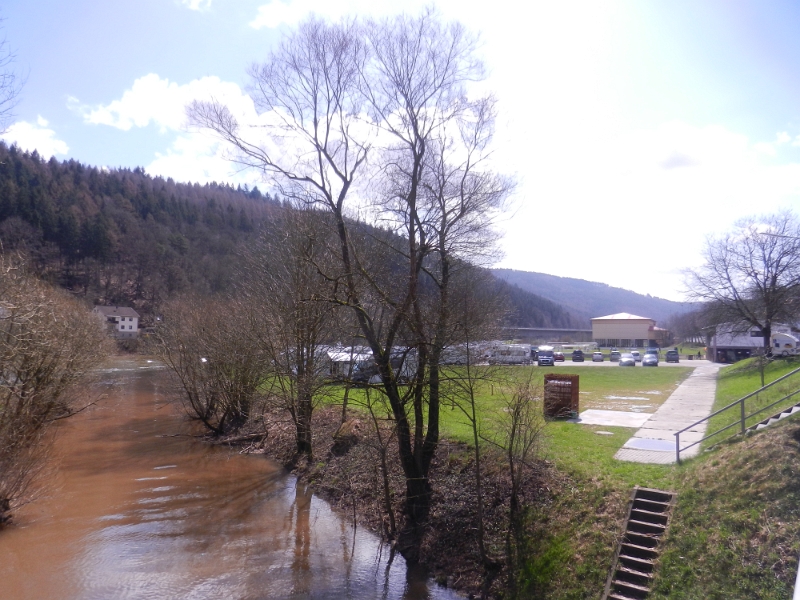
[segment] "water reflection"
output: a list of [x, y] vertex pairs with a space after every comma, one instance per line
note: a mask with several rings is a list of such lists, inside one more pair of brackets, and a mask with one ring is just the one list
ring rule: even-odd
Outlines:
[[263, 457], [236, 455], [225, 449], [213, 448], [187, 437], [169, 437], [177, 431], [190, 432], [163, 395], [163, 372], [140, 360], [118, 359], [106, 375], [114, 390], [109, 399], [63, 424], [55, 449], [59, 462], [58, 475], [47, 496], [18, 512], [15, 526], [0, 533], [0, 574], [4, 597], [19, 599], [193, 598], [210, 599], [308, 598], [313, 599], [444, 599], [456, 597], [418, 577], [407, 581], [405, 564], [368, 532], [354, 526]]

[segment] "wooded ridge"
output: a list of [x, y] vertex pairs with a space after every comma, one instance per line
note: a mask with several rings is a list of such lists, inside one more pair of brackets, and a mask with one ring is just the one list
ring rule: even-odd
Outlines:
[[[252, 244], [260, 233], [269, 231], [283, 207], [281, 199], [255, 188], [249, 189], [223, 183], [187, 184], [148, 175], [143, 169], [108, 169], [85, 165], [75, 160], [45, 160], [35, 152], [26, 152], [0, 142], [0, 239], [4, 251], [22, 253], [34, 273], [86, 299], [87, 303], [133, 306], [142, 313], [146, 325], [164, 301], [184, 292], [211, 294], [227, 289], [233, 284], [241, 252]], [[509, 303], [509, 326], [570, 328], [586, 326], [585, 320], [574, 316], [567, 308], [498, 278], [497, 284]]]

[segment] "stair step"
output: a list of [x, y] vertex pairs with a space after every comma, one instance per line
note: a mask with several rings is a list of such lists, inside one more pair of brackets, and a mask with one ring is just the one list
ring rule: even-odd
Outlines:
[[655, 501], [665, 503], [671, 503], [673, 497], [672, 493], [649, 488], [638, 488], [636, 491], [636, 498]]
[[780, 412], [765, 419], [752, 426], [747, 428], [747, 431], [758, 431], [776, 423], [783, 419], [800, 412], [800, 403], [786, 408]]
[[660, 536], [646, 533], [638, 533], [630, 531], [626, 531], [623, 541], [641, 547], [652, 549], [657, 545]]
[[654, 561], [650, 559], [644, 559], [620, 554], [619, 558], [619, 562], [628, 568], [631, 568], [643, 573], [651, 573], [654, 568]]
[[631, 519], [628, 522], [628, 531], [631, 531], [639, 533], [663, 533], [665, 529], [664, 525], [649, 523]]
[[626, 543], [622, 543], [620, 547], [620, 554], [631, 557], [646, 560], [654, 560], [658, 554], [654, 549], [630, 544]]
[[649, 587], [623, 581], [615, 578], [611, 584], [619, 591], [622, 591], [627, 594], [640, 599], [646, 598], [650, 591]]
[[655, 524], [664, 525], [667, 523], [668, 518], [667, 514], [653, 512], [635, 508], [631, 510], [631, 517], [640, 522], [647, 522]]
[[656, 513], [663, 513], [668, 511], [670, 507], [670, 503], [666, 502], [662, 502], [644, 499], [645, 498], [635, 498], [632, 508], [646, 510]]
[[616, 575], [616, 579], [620, 581], [624, 581], [627, 583], [644, 586], [649, 588], [653, 578], [651, 574], [643, 573], [624, 567], [618, 567]]

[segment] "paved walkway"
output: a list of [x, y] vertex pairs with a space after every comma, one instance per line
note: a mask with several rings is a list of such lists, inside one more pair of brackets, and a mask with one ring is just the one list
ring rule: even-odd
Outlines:
[[[675, 441], [675, 433], [711, 413], [715, 396], [717, 371], [725, 365], [703, 361], [693, 372], [623, 446], [615, 455], [616, 459], [625, 461], [646, 463], [667, 464], [676, 462]], [[705, 434], [707, 423], [705, 422], [681, 434], [681, 447], [701, 439]], [[698, 445], [680, 454], [682, 458], [694, 456], [699, 452], [700, 446]]]

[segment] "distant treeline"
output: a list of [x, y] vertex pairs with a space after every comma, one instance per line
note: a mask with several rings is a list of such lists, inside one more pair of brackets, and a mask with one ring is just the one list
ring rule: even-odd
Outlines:
[[[183, 292], [210, 294], [229, 288], [235, 279], [238, 257], [283, 210], [281, 200], [259, 191], [225, 184], [185, 184], [147, 175], [143, 169], [100, 169], [74, 161], [43, 160], [35, 151], [30, 153], [0, 143], [0, 238], [4, 251], [24, 254], [30, 268], [42, 277], [65, 288], [93, 303], [134, 306], [147, 317], [155, 313], [162, 302]], [[561, 306], [499, 279], [497, 284], [510, 301], [509, 325], [526, 327], [575, 327], [583, 324]]]

